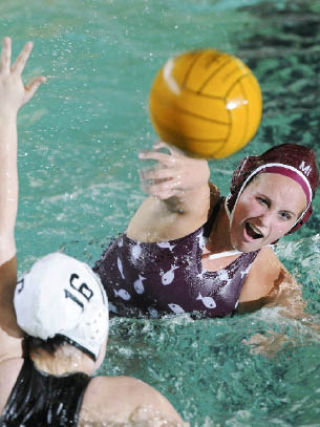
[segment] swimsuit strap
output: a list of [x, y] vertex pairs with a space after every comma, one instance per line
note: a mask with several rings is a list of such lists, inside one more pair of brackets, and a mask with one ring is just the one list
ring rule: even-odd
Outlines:
[[214, 254], [207, 254], [203, 255], [203, 258], [209, 258], [210, 260], [214, 259], [218, 259], [223, 257], [236, 255], [238, 254], [242, 254], [244, 253], [238, 250], [229, 250], [231, 251], [226, 251]]

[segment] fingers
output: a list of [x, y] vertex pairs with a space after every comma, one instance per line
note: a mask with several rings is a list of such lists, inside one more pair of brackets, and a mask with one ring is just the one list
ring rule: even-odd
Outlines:
[[13, 73], [18, 73], [16, 74], [21, 75], [24, 69], [29, 57], [33, 47], [33, 43], [31, 42], [27, 42], [16, 60], [11, 69]]
[[[166, 166], [175, 166], [177, 159], [186, 159], [188, 158], [182, 151], [177, 148], [172, 146], [169, 144], [162, 141], [158, 141], [160, 142], [155, 143], [152, 149], [148, 151], [144, 151], [139, 153], [139, 159], [147, 159], [154, 160], [158, 161], [162, 163]], [[162, 149], [165, 149], [170, 152], [168, 153], [157, 151]]]
[[38, 76], [30, 81], [25, 87], [25, 92], [24, 103], [28, 102], [34, 95], [41, 84], [45, 83], [46, 82], [46, 78], [43, 76]]
[[147, 151], [145, 152], [141, 152], [139, 153], [139, 157], [140, 159], [149, 160], [154, 160], [158, 161], [164, 165], [166, 166], [170, 166], [174, 165], [176, 161], [175, 157], [169, 154], [161, 152], [155, 151]]
[[156, 197], [157, 197], [161, 200], [167, 200], [175, 196], [176, 196], [176, 192], [172, 190], [167, 190], [169, 191], [164, 191], [156, 195]]
[[[183, 191], [181, 188], [181, 181], [179, 177], [170, 177], [166, 179], [165, 174], [160, 173], [160, 174], [155, 173], [156, 179], [151, 179], [152, 174], [148, 174], [148, 179], [141, 178], [141, 187], [142, 191], [151, 195], [159, 198], [163, 200], [179, 194]], [[160, 178], [161, 175], [164, 178]]]
[[[154, 160], [159, 162], [157, 166], [140, 170], [140, 173], [141, 190], [162, 200], [165, 200], [178, 195], [181, 193], [181, 179], [179, 171], [179, 165], [178, 161], [180, 156], [178, 151], [167, 144], [163, 142], [159, 142], [154, 145], [152, 150], [139, 153], [139, 158], [145, 160]], [[166, 149], [170, 152], [168, 153], [157, 151], [161, 149]]]
[[1, 65], [1, 71], [8, 74], [11, 72], [16, 74], [21, 75], [24, 69], [29, 57], [33, 47], [33, 43], [31, 42], [26, 43], [15, 62], [11, 68], [11, 53], [12, 55], [11, 38], [9, 37], [5, 37], [2, 43], [1, 62], [0, 67]]
[[144, 169], [140, 170], [140, 178], [143, 180], [149, 181], [151, 180], [155, 181], [162, 180], [167, 180], [173, 178], [174, 174], [173, 175], [173, 170], [168, 168], [151, 168], [149, 169]]
[[39, 76], [32, 80], [25, 86], [22, 80], [22, 74], [33, 47], [33, 43], [31, 42], [26, 43], [13, 65], [11, 67], [11, 58], [12, 54], [11, 39], [8, 37], [4, 37], [2, 44], [2, 50], [0, 58], [0, 94], [2, 110], [9, 109], [12, 111], [18, 112], [20, 108], [32, 98], [41, 84], [46, 81], [45, 77]]
[[177, 195], [177, 191], [171, 188], [169, 188], [164, 185], [163, 184], [160, 188], [159, 185], [157, 185], [151, 186], [141, 185], [141, 190], [150, 195], [158, 198], [162, 200], [166, 200], [176, 195]]
[[8, 36], [3, 39], [2, 46], [1, 59], [1, 63], [0, 67], [2, 72], [8, 74], [10, 73], [11, 57], [11, 40]]
[[168, 150], [172, 156], [172, 154], [174, 154], [178, 153], [178, 150], [171, 145], [163, 141], [159, 141], [155, 143], [153, 147], [156, 150], [158, 150], [163, 148]]
[[177, 196], [182, 192], [178, 188], [174, 188], [177, 186], [172, 182], [163, 182], [165, 183], [152, 185], [148, 187], [148, 193], [153, 196], [157, 197], [162, 200], [165, 200], [175, 196]]

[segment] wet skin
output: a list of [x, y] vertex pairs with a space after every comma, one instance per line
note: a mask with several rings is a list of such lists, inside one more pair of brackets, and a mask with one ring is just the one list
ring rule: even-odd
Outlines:
[[290, 231], [306, 207], [306, 197], [300, 185], [290, 178], [279, 174], [271, 173], [262, 173], [251, 182], [244, 190], [237, 203], [230, 230], [231, 246], [243, 252], [251, 252], [273, 243]]

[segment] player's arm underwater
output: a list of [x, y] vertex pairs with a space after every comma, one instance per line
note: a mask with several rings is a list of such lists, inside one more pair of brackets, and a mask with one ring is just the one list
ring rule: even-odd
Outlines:
[[304, 311], [306, 304], [302, 297], [301, 287], [280, 261], [271, 247], [262, 248], [250, 272], [241, 292], [238, 308], [238, 313], [242, 314], [254, 311], [264, 306], [276, 306], [280, 307], [280, 313], [293, 318], [303, 318], [307, 315]]
[[[164, 143], [158, 143], [148, 152], [140, 153], [139, 157], [144, 160], [154, 160], [158, 162], [156, 166], [141, 172], [142, 187], [150, 196], [144, 201], [130, 221], [127, 231], [129, 237], [137, 240], [150, 242], [170, 240], [182, 237], [194, 231], [206, 222], [210, 207], [210, 188], [209, 181], [210, 171], [206, 160], [189, 157]], [[164, 148], [170, 152], [159, 151]]]
[[[238, 306], [238, 313], [242, 314], [249, 313], [264, 307], [271, 310], [276, 309], [275, 316], [281, 316], [285, 322], [285, 318], [297, 321], [300, 326], [310, 328], [310, 332], [320, 334], [320, 326], [317, 319], [309, 314], [305, 311], [307, 304], [303, 298], [301, 286], [297, 282], [277, 258], [275, 254], [271, 254], [271, 249], [268, 248], [270, 252], [269, 256], [264, 264], [267, 270], [269, 261], [271, 264], [271, 270], [275, 273], [269, 273], [270, 280], [268, 293], [264, 296], [245, 301], [246, 294], [253, 285], [254, 281], [262, 285], [256, 270], [250, 282], [250, 278], [245, 285], [243, 299]], [[299, 345], [300, 339], [293, 336], [289, 336], [284, 332], [270, 329], [263, 333], [256, 333], [243, 341], [243, 343], [250, 346], [250, 351], [254, 354], [262, 354], [268, 357], [273, 357], [282, 349], [284, 345], [294, 346]]]

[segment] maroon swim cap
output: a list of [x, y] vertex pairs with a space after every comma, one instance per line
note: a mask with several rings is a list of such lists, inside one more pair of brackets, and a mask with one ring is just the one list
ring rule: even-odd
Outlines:
[[311, 149], [300, 145], [292, 144], [283, 144], [272, 148], [259, 156], [248, 156], [242, 160], [233, 174], [230, 187], [230, 193], [226, 200], [226, 206], [229, 216], [232, 217], [234, 208], [241, 193], [253, 177], [261, 173], [279, 173], [289, 177], [296, 181], [302, 188], [306, 196], [307, 202], [307, 206], [305, 210], [291, 230], [286, 234], [289, 234], [299, 229], [308, 219], [312, 212], [312, 198], [314, 197], [315, 191], [319, 183], [319, 176], [314, 153]]

